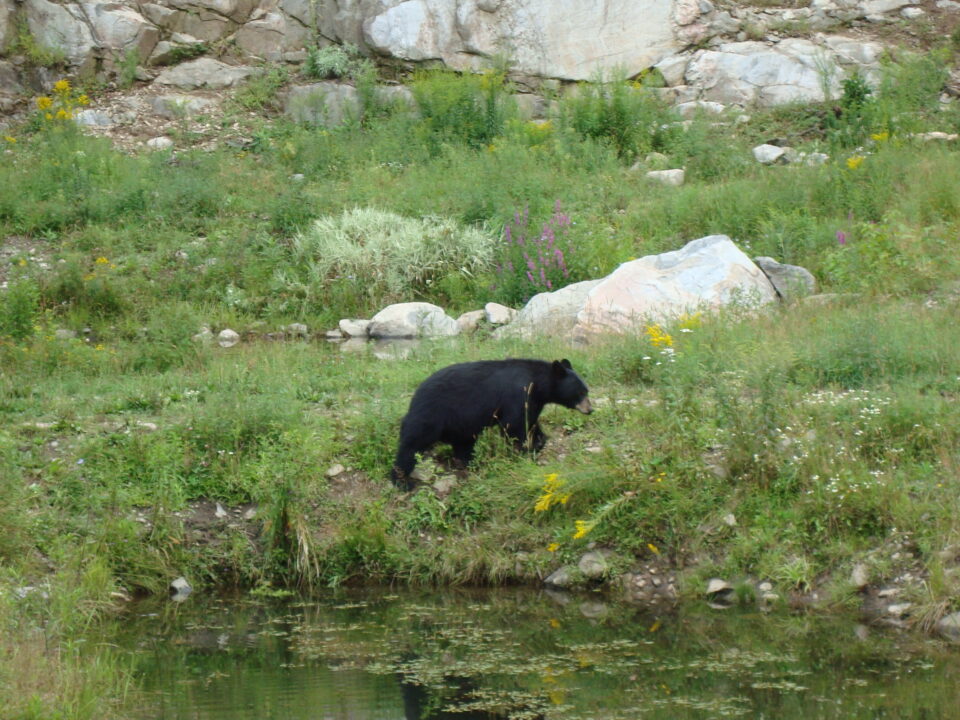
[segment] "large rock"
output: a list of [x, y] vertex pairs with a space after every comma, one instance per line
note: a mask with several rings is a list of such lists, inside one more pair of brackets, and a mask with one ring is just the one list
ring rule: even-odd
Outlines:
[[114, 2], [89, 2], [81, 4], [84, 14], [92, 26], [94, 38], [103, 49], [107, 50], [106, 56], [110, 59], [130, 51], [136, 51], [140, 60], [147, 60], [160, 38], [160, 30], [138, 12], [131, 8]]
[[735, 303], [749, 308], [776, 301], [777, 297], [774, 287], [760, 269], [725, 235], [712, 235], [692, 241], [679, 250], [646, 257], [624, 263], [591, 290], [576, 317], [574, 335], [587, 336], [606, 332], [625, 333], [651, 321], [668, 321], [683, 314], [703, 310], [713, 310]]
[[378, 312], [371, 320], [368, 329], [369, 336], [375, 338], [390, 338], [452, 336], [459, 334], [460, 329], [456, 321], [450, 317], [438, 306], [422, 302], [411, 302], [391, 305]]
[[90, 26], [86, 19], [80, 6], [75, 4], [60, 5], [44, 0], [32, 0], [25, 4], [24, 10], [28, 27], [36, 42], [45, 48], [62, 51], [71, 64], [77, 66], [85, 65], [92, 58], [92, 51], [96, 45]]
[[333, 127], [341, 124], [348, 115], [359, 116], [360, 106], [357, 90], [352, 86], [333, 82], [321, 82], [307, 85], [291, 86], [287, 92], [284, 104], [284, 113], [297, 122], [306, 124]]
[[703, 50], [696, 53], [688, 65], [685, 76], [687, 83], [701, 87], [704, 99], [726, 104], [769, 106], [795, 102], [819, 102], [825, 100], [824, 85], [827, 77], [827, 90], [832, 94], [838, 90], [841, 74], [834, 59], [819, 46], [807, 40], [789, 39], [772, 46], [759, 42], [744, 42], [723, 44], [714, 50]]
[[675, 12], [681, 4], [684, 14], [699, 14], [698, 4], [685, 0], [565, 0], [534, 0], [493, 2], [489, 0], [407, 0], [390, 2], [388, 7], [362, 19], [363, 42], [379, 53], [411, 61], [438, 59], [457, 69], [475, 69], [483, 59], [509, 48], [517, 70], [528, 74], [576, 80], [587, 80], [600, 69], [622, 67], [628, 75], [633, 75], [680, 49], [685, 42], [677, 37]]
[[770, 281], [781, 298], [785, 301], [791, 301], [814, 294], [816, 290], [816, 281], [812, 273], [802, 267], [793, 265], [783, 264], [769, 257], [762, 256], [754, 258], [754, 263], [760, 268]]
[[232, 86], [244, 80], [256, 71], [252, 68], [244, 66], [231, 66], [210, 58], [203, 57], [165, 70], [157, 76], [155, 82], [160, 85], [167, 85], [187, 89], [209, 88], [216, 89]]
[[578, 313], [583, 306], [590, 291], [603, 281], [590, 280], [569, 285], [554, 292], [546, 292], [536, 295], [522, 308], [513, 322], [496, 330], [494, 336], [518, 334], [522, 335], [541, 334], [554, 334], [559, 335], [568, 334], [574, 327]]
[[234, 36], [234, 41], [237, 47], [249, 55], [273, 62], [281, 60], [284, 52], [303, 48], [311, 42], [311, 34], [309, 29], [299, 22], [279, 12], [270, 12], [258, 19], [245, 23]]
[[14, 27], [12, 22], [12, 18], [15, 7], [14, 0], [0, 0], [0, 55], [6, 50], [8, 44], [13, 40], [14, 32]]

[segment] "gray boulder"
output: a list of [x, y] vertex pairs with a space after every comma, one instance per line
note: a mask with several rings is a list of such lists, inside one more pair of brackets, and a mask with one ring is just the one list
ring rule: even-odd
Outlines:
[[754, 262], [763, 272], [770, 281], [781, 298], [785, 301], [791, 301], [816, 293], [816, 281], [813, 275], [807, 270], [799, 266], [782, 264], [771, 258], [762, 256], [754, 258]]
[[379, 312], [371, 319], [368, 331], [369, 336], [375, 338], [398, 338], [452, 336], [459, 334], [460, 329], [456, 321], [447, 315], [441, 307], [424, 302], [412, 302], [390, 305]]

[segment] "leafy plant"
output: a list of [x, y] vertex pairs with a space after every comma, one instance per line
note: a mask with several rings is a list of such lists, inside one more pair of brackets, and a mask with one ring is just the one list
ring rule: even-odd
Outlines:
[[566, 284], [570, 275], [568, 259], [574, 250], [565, 237], [571, 222], [570, 217], [563, 213], [559, 199], [555, 205], [553, 214], [538, 233], [530, 232], [528, 208], [514, 214], [513, 222], [505, 224], [497, 265], [496, 292], [507, 304], [524, 303], [534, 294], [558, 289]]

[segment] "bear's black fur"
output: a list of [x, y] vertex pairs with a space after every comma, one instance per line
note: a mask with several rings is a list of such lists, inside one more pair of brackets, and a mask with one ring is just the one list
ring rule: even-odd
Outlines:
[[456, 364], [439, 370], [424, 381], [415, 391], [408, 411], [402, 422], [399, 445], [391, 476], [392, 481], [402, 490], [411, 490], [414, 484], [410, 477], [416, 463], [416, 453], [424, 452], [438, 442], [451, 444], [456, 464], [464, 468], [470, 462], [478, 436], [484, 428], [496, 425], [521, 449], [541, 450], [547, 439], [537, 422], [546, 403], [554, 403], [586, 413], [592, 412], [588, 396], [588, 388], [566, 359], [552, 362], [527, 359], [507, 359]]

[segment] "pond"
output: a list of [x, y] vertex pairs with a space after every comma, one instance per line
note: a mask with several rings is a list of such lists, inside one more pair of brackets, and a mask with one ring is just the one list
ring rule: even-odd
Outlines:
[[111, 640], [130, 653], [145, 696], [141, 717], [162, 720], [316, 719], [537, 718], [562, 719], [679, 718], [956, 718], [960, 712], [960, 649], [909, 633], [864, 627], [851, 618], [735, 610], [719, 611], [701, 607], [655, 616], [590, 595], [572, 596], [526, 590], [417, 592], [382, 589], [334, 593], [312, 600], [190, 599], [184, 604], [154, 602], [137, 604]]

